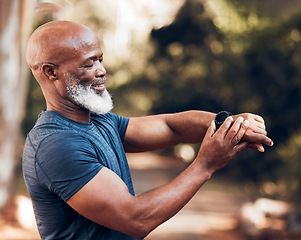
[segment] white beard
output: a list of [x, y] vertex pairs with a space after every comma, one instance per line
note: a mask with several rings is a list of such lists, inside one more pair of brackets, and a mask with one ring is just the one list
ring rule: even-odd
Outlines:
[[72, 77], [68, 77], [66, 82], [67, 86], [67, 90], [70, 98], [77, 104], [82, 107], [88, 110], [97, 114], [105, 114], [113, 109], [113, 103], [110, 95], [106, 89], [102, 92], [101, 93], [97, 93], [93, 90], [91, 85], [85, 86], [81, 86], [83, 85], [76, 84], [76, 82]]

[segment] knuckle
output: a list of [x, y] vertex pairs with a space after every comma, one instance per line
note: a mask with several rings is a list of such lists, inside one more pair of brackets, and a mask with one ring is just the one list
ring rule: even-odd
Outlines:
[[229, 133], [233, 135], [236, 134], [237, 130], [233, 128], [232, 127], [229, 131]]
[[236, 135], [232, 140], [231, 142], [236, 145], [240, 140], [240, 136]]

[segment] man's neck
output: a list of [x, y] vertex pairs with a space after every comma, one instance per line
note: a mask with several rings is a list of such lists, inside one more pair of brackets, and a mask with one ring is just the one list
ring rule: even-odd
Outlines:
[[59, 108], [52, 106], [48, 106], [47, 104], [47, 110], [49, 111], [53, 111], [57, 112], [62, 115], [72, 120], [80, 122], [90, 122], [90, 113], [88, 110], [81, 108], [77, 107], [79, 108]]

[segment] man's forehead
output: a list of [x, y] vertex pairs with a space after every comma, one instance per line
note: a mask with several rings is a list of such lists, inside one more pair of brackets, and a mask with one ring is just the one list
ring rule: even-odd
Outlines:
[[71, 30], [65, 31], [61, 36], [60, 34], [56, 40], [57, 42], [58, 40], [58, 44], [62, 45], [64, 47], [68, 47], [72, 49], [72, 48], [76, 50], [88, 49], [98, 47], [100, 48], [99, 41], [95, 34], [89, 29], [79, 29], [81, 30], [73, 31], [69, 31]]
[[83, 36], [82, 42], [81, 40], [78, 45], [75, 49], [76, 55], [81, 57], [84, 59], [92, 59], [101, 57], [103, 54], [102, 50], [100, 46], [100, 43], [98, 39], [96, 36], [93, 38], [88, 38], [87, 36]]

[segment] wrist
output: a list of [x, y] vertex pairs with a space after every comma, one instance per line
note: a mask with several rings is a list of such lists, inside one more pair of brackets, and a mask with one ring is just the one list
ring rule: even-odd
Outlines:
[[197, 159], [192, 163], [196, 163], [196, 168], [199, 172], [198, 171], [198, 175], [203, 177], [204, 180], [209, 180], [213, 174], [216, 170], [215, 170], [211, 167], [210, 166], [210, 160], [205, 158], [206, 157], [197, 157]]

